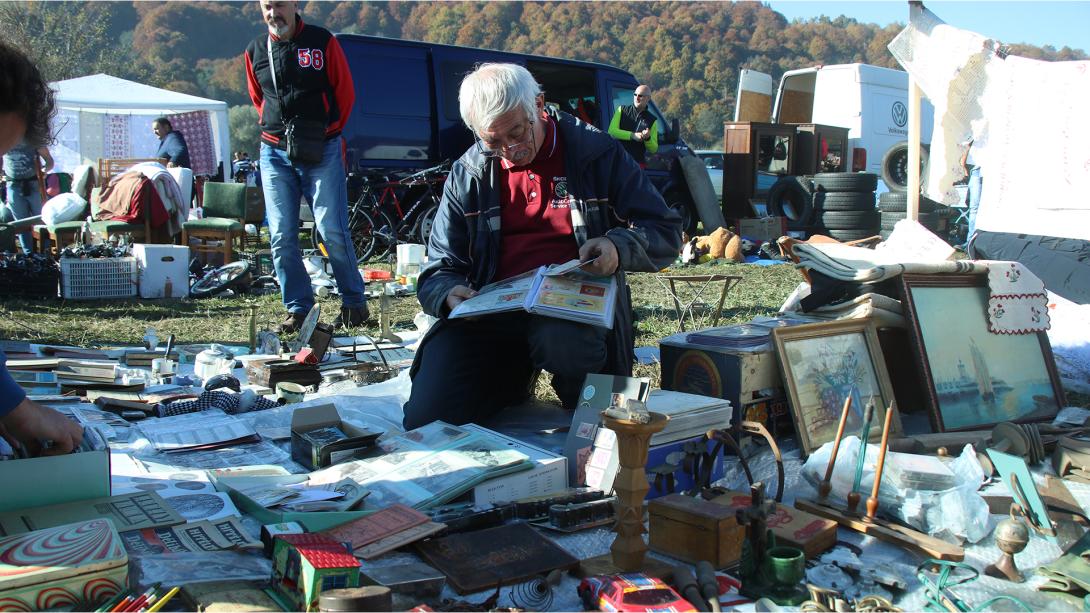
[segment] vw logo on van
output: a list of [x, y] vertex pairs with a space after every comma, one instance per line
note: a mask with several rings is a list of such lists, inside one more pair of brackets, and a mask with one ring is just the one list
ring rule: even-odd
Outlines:
[[899, 127], [903, 127], [907, 124], [908, 114], [907, 109], [904, 103], [897, 101], [892, 105], [891, 112], [894, 123]]

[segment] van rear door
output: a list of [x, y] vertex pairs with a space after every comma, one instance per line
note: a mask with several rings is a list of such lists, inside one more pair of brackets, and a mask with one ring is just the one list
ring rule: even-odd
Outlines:
[[772, 97], [774, 82], [770, 75], [752, 69], [742, 69], [740, 72], [735, 106], [734, 121], [745, 121], [767, 123], [771, 121], [772, 105]]

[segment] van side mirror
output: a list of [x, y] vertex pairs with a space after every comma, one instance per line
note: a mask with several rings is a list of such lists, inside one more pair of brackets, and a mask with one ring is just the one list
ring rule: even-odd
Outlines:
[[664, 143], [671, 144], [675, 143], [679, 140], [680, 128], [679, 120], [675, 118], [671, 120], [665, 135]]

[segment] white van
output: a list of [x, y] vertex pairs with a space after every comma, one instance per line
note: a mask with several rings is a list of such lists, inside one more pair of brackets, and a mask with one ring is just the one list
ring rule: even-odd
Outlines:
[[[850, 159], [849, 169], [854, 172], [863, 171], [875, 173], [890, 183], [890, 172], [898, 183], [907, 161], [908, 101], [908, 74], [903, 71], [859, 63], [811, 67], [788, 71], [783, 74], [776, 92], [775, 104], [770, 107], [773, 81], [769, 75], [748, 69], [741, 69], [734, 121], [755, 121], [777, 123], [815, 123], [848, 128]], [[925, 98], [921, 103], [921, 135], [926, 143], [932, 131], [934, 108]]]

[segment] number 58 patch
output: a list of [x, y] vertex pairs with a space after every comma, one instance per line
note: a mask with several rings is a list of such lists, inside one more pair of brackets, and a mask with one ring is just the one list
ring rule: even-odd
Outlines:
[[324, 66], [324, 55], [322, 49], [313, 49], [308, 48], [304, 49], [298, 49], [297, 54], [298, 65], [303, 68], [312, 67], [317, 70], [322, 70]]

